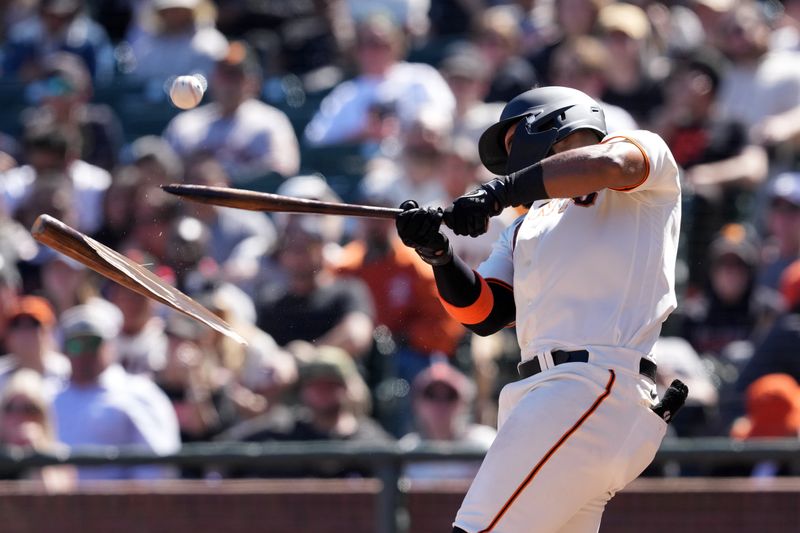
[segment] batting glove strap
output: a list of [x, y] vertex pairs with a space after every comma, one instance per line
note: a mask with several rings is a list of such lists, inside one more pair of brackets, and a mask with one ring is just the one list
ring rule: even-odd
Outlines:
[[425, 262], [433, 266], [441, 266], [450, 263], [453, 258], [453, 253], [452, 246], [446, 236], [439, 234], [443, 242], [434, 244], [433, 246], [425, 246], [415, 247], [415, 251], [421, 258]]

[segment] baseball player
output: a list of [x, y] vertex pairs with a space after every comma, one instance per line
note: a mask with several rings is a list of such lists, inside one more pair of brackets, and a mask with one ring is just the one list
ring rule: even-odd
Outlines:
[[[457, 199], [444, 212], [406, 201], [396, 223], [400, 237], [433, 267], [441, 301], [449, 313], [479, 335], [487, 335], [515, 323], [521, 351], [520, 380], [504, 387], [499, 398], [498, 433], [456, 516], [453, 532], [597, 533], [606, 502], [650, 464], [663, 438], [672, 409], [655, 408], [655, 362], [650, 352], [668, 315], [675, 308], [674, 275], [681, 211], [678, 167], [664, 141], [654, 133], [638, 130], [608, 135], [601, 106], [582, 92], [564, 87], [541, 87], [521, 94], [506, 105], [499, 121], [484, 132], [478, 147], [483, 164], [500, 177]], [[456, 234], [478, 235], [486, 231], [488, 220], [508, 206], [531, 205], [530, 210], [507, 228], [495, 245], [491, 256], [473, 272], [454, 254], [446, 237], [438, 230], [442, 217]]]

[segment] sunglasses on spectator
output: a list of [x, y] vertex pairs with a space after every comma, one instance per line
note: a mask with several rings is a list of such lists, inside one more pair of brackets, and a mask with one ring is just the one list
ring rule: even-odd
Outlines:
[[30, 84], [26, 89], [27, 96], [30, 101], [37, 104], [47, 97], [57, 97], [69, 95], [75, 92], [74, 88], [65, 78], [58, 76], [53, 76]]
[[64, 352], [68, 355], [76, 355], [96, 353], [103, 341], [102, 337], [90, 336], [80, 336], [67, 339], [64, 343]]
[[36, 416], [41, 414], [40, 408], [31, 402], [19, 401], [11, 401], [3, 406], [3, 414], [16, 414], [28, 416]]
[[25, 315], [21, 315], [12, 319], [9, 323], [9, 327], [15, 329], [32, 329], [41, 327], [41, 323], [33, 317]]
[[422, 392], [422, 397], [426, 400], [438, 403], [452, 403], [458, 400], [458, 393], [454, 389], [447, 387], [429, 387]]

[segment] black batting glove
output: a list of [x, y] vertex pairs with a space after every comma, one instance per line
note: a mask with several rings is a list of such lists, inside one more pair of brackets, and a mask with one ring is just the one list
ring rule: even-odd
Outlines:
[[475, 238], [488, 230], [489, 218], [500, 214], [505, 206], [501, 195], [497, 189], [499, 187], [491, 182], [493, 186], [486, 184], [456, 199], [451, 206], [446, 209], [444, 215], [445, 223], [458, 235], [468, 235]]
[[448, 238], [439, 231], [443, 213], [439, 209], [427, 208], [420, 208], [414, 200], [407, 200], [399, 207], [405, 211], [397, 215], [396, 225], [399, 236], [404, 245], [413, 248], [422, 259], [429, 264], [436, 266], [445, 264], [452, 260], [452, 250]]

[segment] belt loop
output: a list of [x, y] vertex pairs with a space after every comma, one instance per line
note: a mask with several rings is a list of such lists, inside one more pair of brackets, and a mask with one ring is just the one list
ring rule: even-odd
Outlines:
[[542, 352], [538, 355], [541, 367], [543, 371], [549, 369], [554, 368], [555, 366], [552, 354], [550, 350]]

